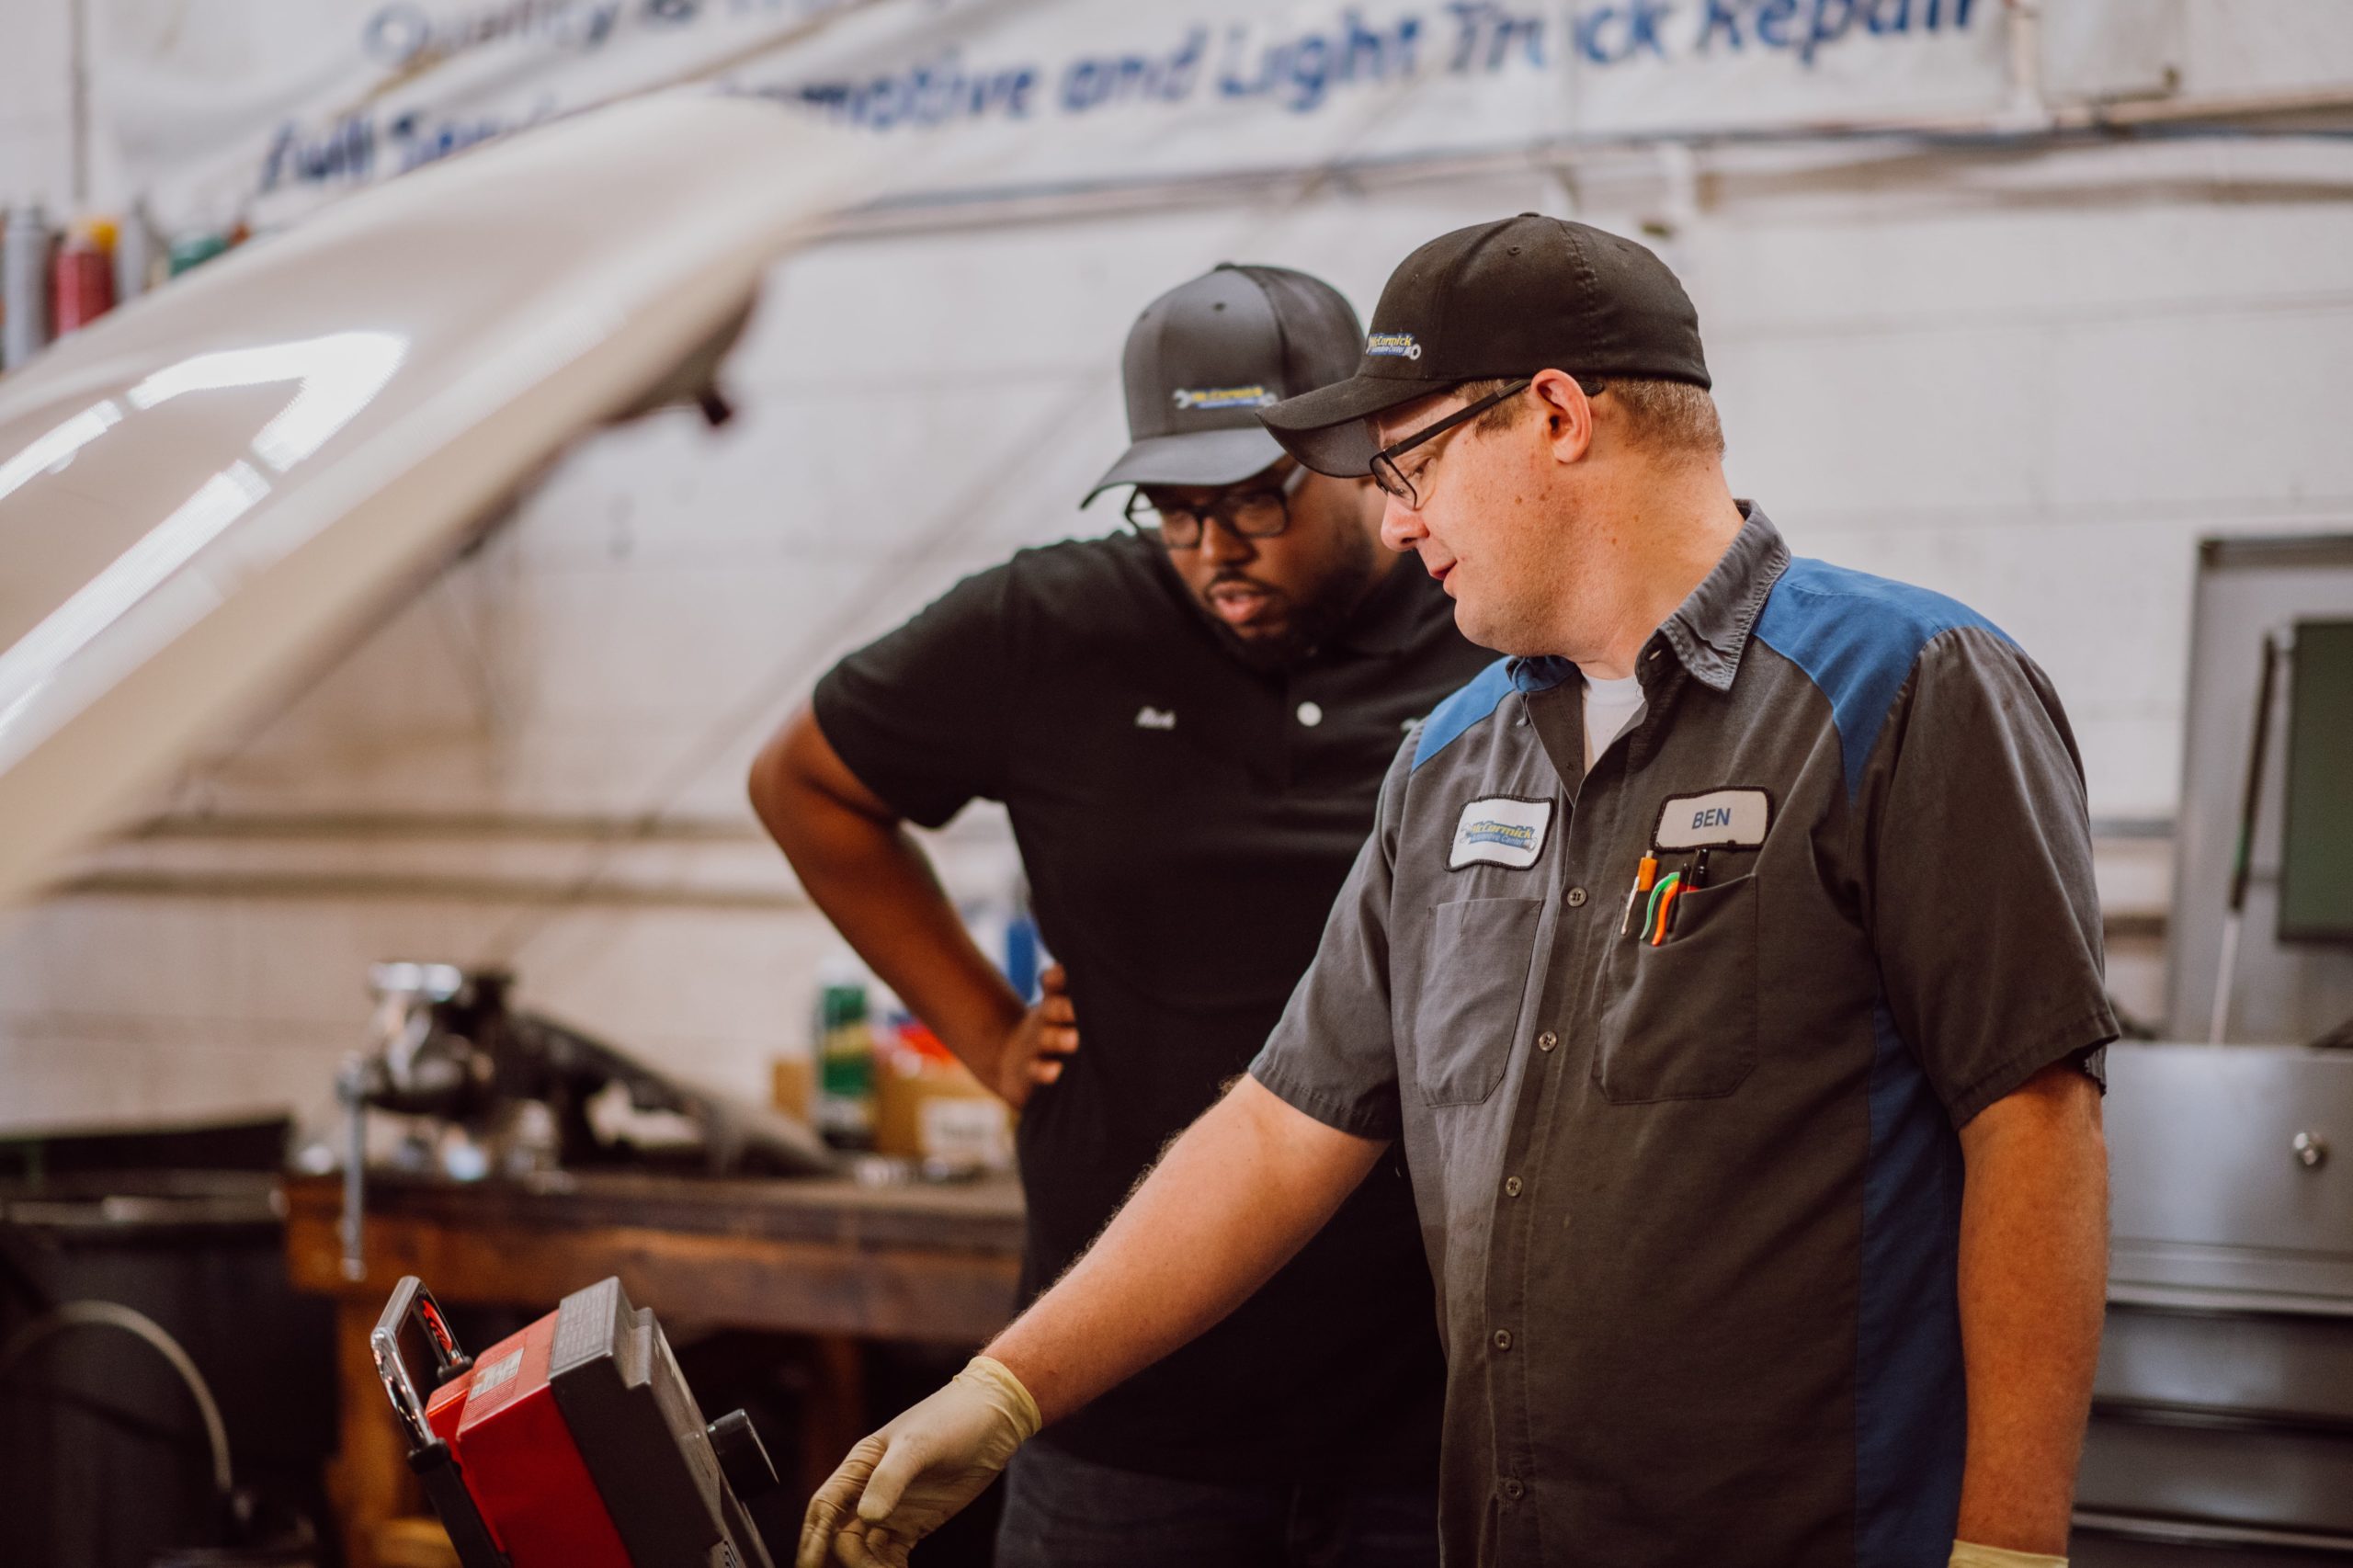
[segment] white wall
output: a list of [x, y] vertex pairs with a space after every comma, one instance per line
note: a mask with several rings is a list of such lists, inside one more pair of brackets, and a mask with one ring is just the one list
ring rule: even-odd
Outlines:
[[71, 6], [63, 0], [13, 0], [0, 14], [0, 205], [38, 199], [54, 215], [73, 199], [73, 51]]
[[[392, 956], [516, 960], [529, 998], [712, 1079], [760, 1093], [771, 1054], [802, 1050], [811, 972], [830, 938], [752, 827], [740, 787], [749, 753], [831, 658], [1017, 545], [1111, 524], [1071, 504], [1122, 442], [1115, 366], [1127, 322], [1149, 296], [1222, 258], [1278, 260], [1327, 275], [1368, 311], [1391, 264], [1443, 228], [1532, 207], [1623, 226], [1673, 206], [1647, 156], [1584, 165], [1571, 186], [1535, 172], [1462, 178], [1311, 201], [836, 244], [787, 263], [730, 370], [740, 419], [715, 435], [683, 415], [594, 438], [561, 465], [497, 536], [272, 721], [196, 769], [166, 803], [167, 832], [100, 855], [79, 888], [0, 926], [0, 1123], [179, 1113], [267, 1101], [322, 1107], [335, 1060], [361, 1036], [366, 963]], [[1665, 247], [1699, 301], [1740, 493], [1762, 499], [1799, 550], [1952, 592], [2005, 625], [2050, 669], [2072, 710], [2099, 819], [2164, 820], [2176, 793], [2193, 540], [2205, 533], [2353, 528], [2353, 145], [2195, 141], [2154, 148], [1716, 160]], [[2111, 910], [2145, 917], [2165, 906], [2165, 842], [2113, 835], [2101, 846]], [[986, 819], [949, 832], [950, 882], [977, 893], [1006, 876], [1002, 837]], [[2146, 1013], [2162, 991], [2145, 920], [2111, 945], [2117, 989]], [[665, 825], [620, 852], [595, 835], [654, 812]]]

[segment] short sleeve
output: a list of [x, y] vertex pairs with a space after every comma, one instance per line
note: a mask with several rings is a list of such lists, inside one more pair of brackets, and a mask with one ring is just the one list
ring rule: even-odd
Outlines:
[[924, 827], [939, 827], [974, 798], [1002, 798], [1010, 746], [1006, 730], [1012, 711], [1015, 586], [1010, 566], [999, 566], [966, 578], [899, 628], [845, 657], [819, 680], [811, 700], [822, 733], [858, 780], [904, 817]]
[[1402, 1129], [1390, 1000], [1388, 928], [1399, 817], [1419, 726], [1406, 739], [1381, 788], [1374, 831], [1362, 846], [1331, 911], [1314, 959], [1294, 989], [1283, 1015], [1248, 1071], [1262, 1085], [1300, 1111], [1336, 1130], [1369, 1139], [1392, 1140]]
[[2119, 1034], [2104, 984], [2103, 944], [2081, 763], [2062, 707], [2044, 676], [2020, 651], [1989, 628], [1947, 631], [1924, 649], [1866, 773], [1859, 803], [1870, 865], [1869, 914], [1890, 1011], [1900, 1036], [1911, 1046], [1958, 1127], [2051, 1064], [2074, 1057], [2097, 1077], [2096, 1050]]

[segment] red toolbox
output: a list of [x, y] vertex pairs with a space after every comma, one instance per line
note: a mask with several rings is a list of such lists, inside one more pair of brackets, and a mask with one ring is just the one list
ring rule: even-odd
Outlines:
[[460, 1349], [432, 1296], [414, 1276], [400, 1281], [370, 1339], [378, 1371], [410, 1438], [410, 1459], [466, 1568], [773, 1568], [741, 1500], [775, 1485], [774, 1469], [742, 1411], [705, 1424], [650, 1309], [633, 1308], [615, 1278], [573, 1293], [555, 1311], [474, 1358]]

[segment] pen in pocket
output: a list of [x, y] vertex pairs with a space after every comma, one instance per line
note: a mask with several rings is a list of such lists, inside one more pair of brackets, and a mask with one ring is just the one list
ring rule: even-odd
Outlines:
[[1658, 863], [1655, 857], [1646, 854], [1639, 863], [1636, 878], [1627, 897], [1620, 932], [1621, 937], [1631, 930], [1635, 909], [1643, 898], [1651, 892], [1655, 880]]
[[1660, 880], [1654, 888], [1646, 911], [1642, 935], [1654, 948], [1662, 945], [1667, 934], [1667, 924], [1675, 902], [1682, 890], [1684, 873], [1679, 869]]
[[1654, 945], [1657, 945], [1675, 933], [1683, 895], [1697, 891], [1705, 885], [1708, 869], [1709, 849], [1703, 846], [1679, 871], [1674, 896], [1662, 907], [1659, 937]]

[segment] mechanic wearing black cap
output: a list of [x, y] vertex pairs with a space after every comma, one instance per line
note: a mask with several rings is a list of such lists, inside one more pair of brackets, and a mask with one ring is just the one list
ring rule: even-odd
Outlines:
[[[1368, 480], [1308, 473], [1257, 423], [1260, 407], [1351, 373], [1360, 336], [1355, 312], [1325, 283], [1285, 268], [1223, 266], [1148, 306], [1128, 337], [1123, 369], [1132, 445], [1088, 494], [1124, 486], [1131, 530], [1031, 551], [964, 581], [915, 619], [833, 668], [755, 766], [753, 799], [815, 901], [873, 967], [983, 1080], [1018, 1108], [1029, 1290], [1048, 1287], [1094, 1238], [1165, 1143], [1246, 1068], [1312, 958], [1327, 912], [1371, 824], [1380, 780], [1403, 731], [1492, 658], [1459, 636], [1442, 590], [1378, 544], [1382, 496]], [[1226, 1322], [1188, 1348], [1051, 1429], [1013, 1470], [999, 1539], [1000, 1565], [1434, 1564], [1441, 1357], [1411, 1188], [1392, 1158], [1358, 1190], [1328, 1230]], [[1008, 806], [1044, 941], [1060, 960], [1041, 1006], [1028, 1008], [975, 949], [900, 824], [942, 824], [976, 795]]]
[[2079, 759], [2048, 680], [2001, 632], [1949, 598], [1790, 555], [1761, 508], [1731, 496], [1693, 310], [1670, 272], [1643, 247], [1582, 225], [1527, 215], [1442, 236], [1408, 258], [1385, 289], [1358, 377], [1268, 410], [1269, 427], [1319, 472], [1373, 473], [1391, 496], [1383, 533], [1445, 584], [1465, 632], [1510, 654], [1447, 701], [1403, 747], [1312, 968], [1247, 1077], [1178, 1141], [1085, 1259], [955, 1381], [866, 1441], [813, 1503], [802, 1563], [880, 1537], [883, 1562], [969, 1494], [1041, 1414], [1055, 1417], [1186, 1338], [1305, 1237], [1391, 1147], [1404, 1144], [1439, 1290], [1449, 1362], [1440, 1519], [1447, 1563], [1911, 1567], [2060, 1560], [2102, 1316], [2105, 1202], [2097, 1050], [2111, 1038]]

